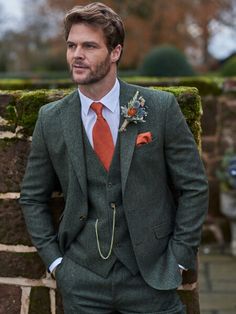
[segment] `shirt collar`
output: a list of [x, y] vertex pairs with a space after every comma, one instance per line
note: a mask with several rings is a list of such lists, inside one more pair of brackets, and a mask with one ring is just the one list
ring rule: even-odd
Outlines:
[[[110, 91], [102, 98], [100, 100], [96, 100], [96, 102], [100, 102], [107, 108], [111, 111], [114, 112], [119, 101], [120, 88], [120, 84], [117, 77], [114, 85]], [[86, 96], [78, 89], [78, 92], [80, 97], [83, 114], [87, 116], [91, 105], [94, 101]]]

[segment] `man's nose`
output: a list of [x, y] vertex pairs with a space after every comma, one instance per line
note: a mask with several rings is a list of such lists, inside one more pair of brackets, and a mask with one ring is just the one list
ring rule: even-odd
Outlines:
[[75, 50], [74, 51], [74, 57], [77, 58], [84, 59], [84, 52], [82, 48], [83, 47], [77, 46]]

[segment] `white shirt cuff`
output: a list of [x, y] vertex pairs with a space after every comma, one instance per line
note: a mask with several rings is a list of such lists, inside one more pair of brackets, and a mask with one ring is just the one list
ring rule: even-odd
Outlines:
[[61, 263], [63, 258], [61, 257], [57, 258], [49, 267], [49, 270], [51, 274], [55, 268]]
[[179, 264], [178, 263], [179, 268], [181, 268], [183, 270], [187, 271], [187, 269], [181, 265]]

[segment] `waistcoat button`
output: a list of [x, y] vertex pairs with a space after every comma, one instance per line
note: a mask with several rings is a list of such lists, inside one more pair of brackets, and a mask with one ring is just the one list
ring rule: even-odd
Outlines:
[[83, 221], [87, 219], [87, 217], [88, 216], [82, 215], [78, 218], [82, 221]]

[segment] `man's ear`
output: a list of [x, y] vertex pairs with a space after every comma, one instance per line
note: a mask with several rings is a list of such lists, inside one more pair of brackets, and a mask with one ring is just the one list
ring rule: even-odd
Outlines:
[[111, 51], [111, 61], [115, 63], [116, 62], [120, 59], [121, 54], [122, 50], [122, 46], [119, 44]]

